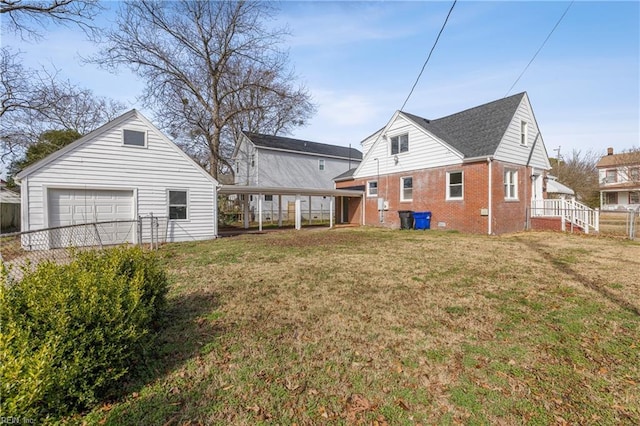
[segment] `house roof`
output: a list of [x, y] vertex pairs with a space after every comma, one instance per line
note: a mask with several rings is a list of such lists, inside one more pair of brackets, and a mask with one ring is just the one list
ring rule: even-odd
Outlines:
[[301, 153], [319, 155], [330, 157], [358, 160], [362, 160], [362, 153], [358, 150], [353, 148], [326, 144], [296, 139], [278, 136], [259, 134], [247, 132], [242, 133], [257, 147], [276, 150], [297, 152]]
[[634, 165], [640, 165], [640, 151], [633, 151], [617, 154], [605, 155], [600, 159], [596, 165], [597, 168], [612, 167], [616, 167]]
[[333, 178], [334, 181], [342, 181], [349, 180], [353, 177], [354, 173], [357, 169], [357, 167], [348, 170], [345, 172]]
[[403, 114], [420, 126], [462, 153], [466, 158], [470, 158], [491, 155], [495, 153], [517, 109], [526, 93], [522, 92], [518, 94], [478, 106], [441, 118], [430, 120], [405, 112]]
[[5, 204], [20, 204], [21, 202], [21, 195], [13, 191], [8, 189], [3, 186], [4, 187], [0, 187], [0, 203]]
[[571, 195], [575, 195], [575, 191], [570, 188], [557, 181], [555, 177], [548, 175], [549, 179], [547, 183], [547, 192], [550, 193], [564, 194]]

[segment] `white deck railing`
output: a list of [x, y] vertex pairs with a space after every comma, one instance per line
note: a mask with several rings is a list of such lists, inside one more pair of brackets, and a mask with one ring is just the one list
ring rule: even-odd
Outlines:
[[590, 230], [599, 231], [599, 211], [592, 209], [585, 205], [574, 200], [554, 199], [545, 199], [541, 200], [532, 200], [532, 217], [557, 217], [561, 218], [562, 230], [565, 231], [567, 222], [583, 229], [585, 233], [589, 233]]

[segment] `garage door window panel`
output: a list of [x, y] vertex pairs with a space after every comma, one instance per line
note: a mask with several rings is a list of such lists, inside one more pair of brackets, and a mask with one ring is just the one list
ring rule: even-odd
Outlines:
[[168, 199], [169, 197], [169, 219], [174, 220], [188, 220], [188, 192], [185, 190], [169, 190]]

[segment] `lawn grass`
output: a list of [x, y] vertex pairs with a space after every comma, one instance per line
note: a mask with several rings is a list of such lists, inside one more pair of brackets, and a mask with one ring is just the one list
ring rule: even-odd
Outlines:
[[435, 231], [400, 231], [360, 228], [350, 229], [290, 231], [169, 245], [160, 249], [172, 277], [169, 315], [158, 342], [156, 360], [143, 368], [143, 374], [126, 384], [124, 397], [67, 422], [94, 424], [287, 424], [640, 424], [640, 243], [588, 236], [553, 233], [528, 233], [491, 237]]

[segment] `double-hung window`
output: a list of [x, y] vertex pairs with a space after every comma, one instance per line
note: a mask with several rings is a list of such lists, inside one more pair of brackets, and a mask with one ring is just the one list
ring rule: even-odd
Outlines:
[[520, 144], [523, 146], [527, 146], [528, 142], [528, 123], [522, 120], [521, 125], [520, 140]]
[[606, 183], [613, 183], [617, 182], [617, 170], [613, 169], [614, 170], [607, 170], [606, 173]]
[[367, 196], [369, 197], [373, 197], [378, 195], [378, 182], [376, 181], [368, 181], [367, 184]]
[[188, 219], [188, 194], [186, 190], [168, 190], [169, 206], [169, 219], [174, 220], [184, 220]]
[[447, 172], [446, 183], [447, 187], [446, 198], [448, 200], [462, 200], [464, 191], [463, 190], [463, 171], [456, 171], [454, 172]]
[[319, 159], [318, 162], [318, 170], [320, 171], [324, 171], [325, 169], [325, 160], [323, 159]]
[[412, 195], [413, 184], [412, 177], [402, 177], [400, 180], [401, 187], [400, 190], [400, 201], [412, 201], [413, 198]]
[[409, 148], [408, 134], [402, 134], [404, 135], [395, 136], [390, 138], [391, 148], [391, 155], [393, 155], [401, 153], [408, 152]]
[[516, 170], [504, 170], [504, 180], [505, 200], [518, 200], [518, 174]]

